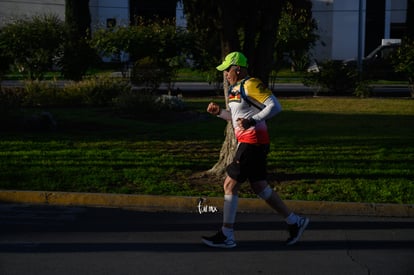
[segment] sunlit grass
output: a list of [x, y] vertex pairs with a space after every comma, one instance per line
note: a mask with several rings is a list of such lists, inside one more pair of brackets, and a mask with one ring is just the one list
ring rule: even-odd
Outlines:
[[[0, 189], [96, 192], [181, 195], [203, 195], [222, 196], [221, 186], [208, 180], [198, 185], [191, 181], [191, 175], [211, 168], [218, 158], [219, 151], [224, 138], [225, 121], [206, 115], [205, 108], [210, 99], [186, 99], [189, 109], [199, 115], [172, 120], [160, 117], [153, 121], [147, 117], [137, 119], [122, 117], [106, 109], [50, 109], [58, 121], [58, 129], [54, 132], [30, 132], [19, 129], [2, 131], [0, 135]], [[268, 122], [272, 141], [268, 162], [269, 182], [286, 199], [414, 203], [414, 101], [406, 99], [310, 98], [304, 99], [281, 99], [284, 111]], [[253, 196], [247, 183], [243, 189], [243, 196]], [[35, 111], [26, 109], [26, 114]], [[222, 103], [222, 98], [214, 100]]]

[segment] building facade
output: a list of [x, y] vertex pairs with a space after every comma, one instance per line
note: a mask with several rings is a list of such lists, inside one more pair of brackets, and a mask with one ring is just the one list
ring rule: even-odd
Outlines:
[[320, 60], [336, 59], [341, 60], [357, 58], [359, 49], [364, 57], [381, 44], [382, 39], [398, 38], [402, 38], [406, 20], [407, 0], [312, 0], [313, 4], [312, 14], [318, 24], [320, 39], [312, 52], [315, 59]]
[[36, 15], [45, 14], [52, 14], [57, 15], [60, 19], [64, 20], [65, 10], [65, 0], [32, 0], [28, 1], [16, 0], [0, 0], [0, 28], [9, 22], [14, 19], [23, 18], [28, 18], [32, 17]]
[[[382, 42], [380, 41], [385, 38], [401, 38], [404, 30], [406, 19], [407, 0], [313, 0], [313, 15], [318, 24], [318, 32], [320, 39], [312, 51], [313, 57], [318, 60], [337, 59], [350, 59], [357, 58], [359, 54], [366, 55]], [[154, 0], [150, 1], [130, 0], [89, 0], [92, 31], [101, 28], [132, 24], [136, 16], [148, 17], [157, 15], [169, 18], [176, 18], [177, 25], [186, 27], [182, 4], [174, 0]], [[65, 10], [65, 0], [32, 0], [28, 1], [18, 0], [0, 0], [0, 27], [12, 19], [24, 16], [28, 17], [43, 13], [54, 13], [64, 20]]]

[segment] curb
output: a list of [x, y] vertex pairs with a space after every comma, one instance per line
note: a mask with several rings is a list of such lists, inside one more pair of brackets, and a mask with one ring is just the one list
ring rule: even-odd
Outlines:
[[[140, 195], [113, 194], [93, 193], [61, 192], [30, 191], [0, 190], [0, 203], [14, 203], [71, 206], [100, 207], [133, 209], [139, 211], [158, 212], [162, 211], [169, 212], [219, 212], [222, 210], [223, 198], [215, 197], [192, 197], [170, 196]], [[301, 214], [316, 215], [362, 216], [393, 217], [414, 217], [414, 204], [388, 204], [366, 203], [353, 203], [318, 201], [290, 201], [288, 200], [284, 202], [296, 212]], [[275, 212], [267, 204], [260, 199], [250, 198], [239, 198], [238, 212], [253, 213], [264, 213]]]

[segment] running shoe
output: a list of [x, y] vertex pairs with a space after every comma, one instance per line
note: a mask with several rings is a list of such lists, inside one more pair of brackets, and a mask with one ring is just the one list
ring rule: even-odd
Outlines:
[[300, 217], [297, 223], [290, 225], [288, 225], [288, 230], [290, 234], [290, 237], [287, 239], [286, 244], [287, 245], [292, 245], [296, 243], [299, 240], [310, 221], [309, 218], [304, 217]]
[[236, 243], [233, 238], [226, 237], [223, 233], [222, 230], [219, 230], [216, 234], [210, 237], [203, 236], [202, 238], [202, 242], [207, 245], [211, 247], [224, 248], [234, 248], [236, 245]]

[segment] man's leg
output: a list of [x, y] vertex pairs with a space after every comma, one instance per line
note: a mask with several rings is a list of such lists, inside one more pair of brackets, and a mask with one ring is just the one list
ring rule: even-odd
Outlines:
[[209, 237], [202, 237], [202, 241], [206, 244], [213, 247], [230, 248], [237, 246], [234, 240], [234, 231], [233, 229], [236, 217], [238, 202], [238, 195], [239, 183], [235, 180], [227, 176], [225, 180], [223, 185], [224, 193], [223, 216], [223, 224], [221, 230], [213, 236]]
[[299, 216], [289, 209], [276, 192], [268, 185], [267, 181], [262, 180], [257, 182], [251, 183], [252, 188], [257, 195], [263, 199], [263, 200], [280, 214], [282, 215], [288, 225], [290, 236], [285, 244], [290, 245], [296, 243], [299, 239], [303, 233], [309, 222], [309, 218]]
[[224, 193], [223, 218], [223, 227], [231, 229], [234, 227], [236, 216], [238, 204], [238, 195], [239, 185], [237, 181], [227, 176], [225, 180], [223, 185]]
[[265, 201], [270, 206], [286, 219], [292, 212], [287, 206], [281, 199], [277, 193], [272, 189], [270, 187], [267, 182], [268, 181], [262, 180], [263, 181], [258, 181], [250, 184], [254, 192]]

